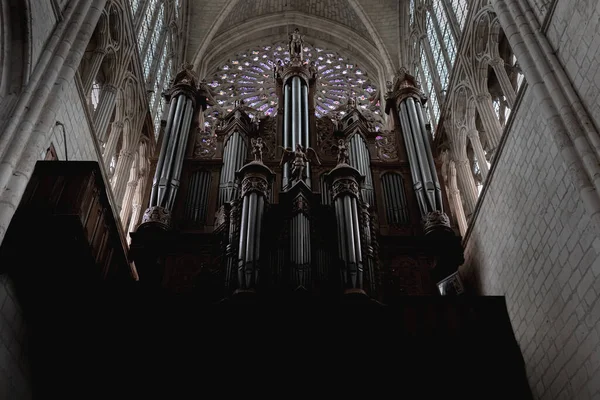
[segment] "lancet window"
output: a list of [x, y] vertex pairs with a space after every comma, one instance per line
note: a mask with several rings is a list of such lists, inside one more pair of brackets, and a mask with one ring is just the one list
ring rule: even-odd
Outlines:
[[422, 0], [410, 0], [410, 16], [412, 36], [416, 42], [415, 55], [419, 56], [415, 63], [415, 74], [422, 83], [423, 88], [429, 99], [428, 111], [434, 128], [440, 116], [440, 106], [444, 102], [448, 89], [451, 71], [456, 60], [457, 50], [460, 35], [465, 24], [468, 9], [467, 0], [436, 0], [429, 2]]
[[138, 34], [137, 39], [146, 85], [149, 89], [149, 108], [154, 121], [155, 137], [159, 134], [163, 99], [161, 95], [168, 84], [173, 72], [173, 59], [175, 52], [177, 35], [169, 34], [169, 30], [178, 25], [180, 1], [171, 2], [164, 0], [132, 0], [131, 4], [133, 13], [142, 12], [141, 18], [135, 18]]

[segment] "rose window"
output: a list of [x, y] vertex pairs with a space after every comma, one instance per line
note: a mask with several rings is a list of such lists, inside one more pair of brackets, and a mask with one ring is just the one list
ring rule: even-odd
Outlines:
[[[208, 84], [212, 89], [214, 97], [218, 104], [206, 110], [206, 125], [211, 126], [217, 116], [223, 116], [234, 109], [236, 101], [242, 100], [244, 104], [267, 116], [276, 116], [278, 99], [276, 95], [273, 69], [278, 60], [289, 61], [288, 44], [282, 43], [257, 48], [238, 53], [217, 71], [211, 78]], [[355, 97], [357, 105], [365, 114], [369, 114], [377, 124], [382, 123], [379, 99], [379, 94], [376, 86], [359, 66], [336, 52], [305, 44], [304, 51], [305, 59], [309, 62], [313, 60], [318, 70], [317, 91], [315, 95], [315, 113], [318, 118], [344, 107], [350, 97]], [[340, 115], [345, 113], [340, 109]]]

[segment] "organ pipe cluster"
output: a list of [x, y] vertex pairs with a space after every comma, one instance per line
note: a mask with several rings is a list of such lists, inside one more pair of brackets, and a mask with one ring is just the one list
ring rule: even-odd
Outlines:
[[349, 160], [350, 165], [357, 169], [365, 178], [363, 186], [361, 189], [363, 200], [372, 206], [375, 205], [372, 175], [371, 172], [369, 151], [364, 139], [359, 133], [354, 133], [349, 141], [349, 151], [350, 155]]
[[290, 221], [290, 240], [291, 282], [294, 289], [303, 288], [309, 288], [311, 284], [311, 234], [310, 211], [307, 193], [301, 189], [304, 186], [294, 186], [298, 191], [293, 200], [292, 215]]
[[183, 70], [176, 75], [173, 85], [166, 96], [170, 105], [166, 128], [162, 139], [162, 143], [154, 177], [148, 210], [144, 213], [143, 223], [151, 223], [158, 222], [166, 226], [170, 225], [170, 214], [173, 208], [180, 183], [180, 178], [189, 135], [194, 116], [198, 114], [197, 109], [199, 102], [199, 93], [197, 85], [197, 78], [190, 65], [184, 65]]
[[241, 189], [239, 229], [239, 244], [237, 254], [237, 291], [254, 291], [258, 282], [261, 248], [262, 228], [265, 210], [269, 197], [268, 193], [273, 179], [273, 172], [261, 162], [254, 161], [245, 165], [238, 173], [241, 183]]
[[[296, 149], [296, 145], [300, 144], [305, 148], [310, 147], [309, 138], [309, 119], [308, 96], [308, 90], [307, 81], [300, 75], [294, 75], [290, 74], [284, 81], [284, 118], [283, 143], [285, 148]], [[291, 184], [291, 171], [290, 164], [286, 162], [283, 172], [283, 188], [288, 188]], [[309, 188], [311, 187], [311, 171], [310, 166], [307, 162], [306, 169], [306, 183]]]
[[406, 148], [415, 190], [422, 217], [425, 218], [427, 214], [436, 211], [443, 211], [441, 188], [438, 178], [432, 153], [429, 138], [429, 134], [426, 128], [422, 110], [421, 98], [414, 93], [410, 93], [399, 98], [399, 102], [398, 113]]
[[224, 147], [223, 154], [223, 166], [221, 171], [219, 187], [218, 207], [237, 198], [237, 194], [236, 190], [237, 186], [235, 182], [236, 177], [236, 173], [243, 165], [247, 155], [247, 146], [245, 137], [236, 129], [232, 134], [227, 137]]
[[361, 221], [359, 217], [360, 201], [360, 185], [364, 178], [357, 169], [345, 164], [340, 164], [328, 174], [328, 180], [331, 184], [332, 197], [336, 216], [338, 241], [338, 254], [341, 265], [341, 275], [344, 288], [347, 292], [355, 290], [363, 291], [364, 270], [361, 233]]

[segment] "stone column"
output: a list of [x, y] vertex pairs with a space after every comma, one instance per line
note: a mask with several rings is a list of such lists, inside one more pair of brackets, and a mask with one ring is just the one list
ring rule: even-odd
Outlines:
[[106, 53], [106, 49], [95, 49], [91, 58], [89, 62], [89, 66], [86, 72], [85, 80], [82, 83], [84, 92], [87, 96], [92, 88], [93, 83], [99, 71]]
[[120, 214], [121, 222], [124, 228], [127, 228], [126, 224], [132, 212], [132, 207], [133, 199], [135, 195], [138, 182], [137, 169], [134, 165], [131, 169], [129, 180], [127, 184], [123, 200], [122, 202]]
[[480, 171], [482, 175], [482, 179], [485, 183], [489, 172], [489, 169], [483, 148], [480, 140], [479, 133], [476, 129], [472, 129], [467, 132], [467, 135], [470, 141], [476, 156]]
[[578, 191], [586, 209], [597, 227], [600, 227], [600, 167], [599, 163], [600, 151], [600, 137], [590, 117], [573, 87], [571, 82], [544, 34], [528, 2], [524, 0], [491, 0], [491, 3], [522, 70], [528, 85], [531, 89], [550, 127], [548, 133], [560, 150], [560, 154], [566, 166], [571, 179]]
[[134, 159], [134, 153], [125, 149], [120, 152], [115, 169], [115, 172], [113, 180], [113, 195], [116, 203], [122, 210], [122, 205], [123, 199], [133, 163]]
[[487, 135], [490, 150], [495, 152], [495, 150], [498, 146], [502, 133], [502, 129], [498, 117], [493, 109], [492, 98], [490, 94], [486, 92], [487, 93], [481, 93], [476, 95], [477, 103], [477, 109], [481, 119], [482, 123]]
[[496, 57], [491, 60], [490, 64], [495, 72], [501, 87], [504, 95], [507, 101], [509, 108], [513, 108], [516, 98], [516, 93], [511, 83], [505, 68], [504, 66], [505, 64], [504, 60], [500, 57]]
[[448, 185], [450, 201], [454, 209], [456, 218], [460, 233], [463, 235], [466, 233], [468, 226], [463, 207], [460, 192], [457, 186], [457, 176], [456, 169], [454, 161], [450, 160], [448, 166], [449, 170]]
[[140, 215], [142, 204], [143, 196], [145, 189], [145, 176], [140, 176], [137, 183], [136, 187], [135, 196], [134, 194], [131, 210], [131, 217], [129, 225], [127, 232], [134, 232], [137, 227]]
[[120, 121], [116, 121], [111, 124], [111, 131], [103, 151], [103, 159], [106, 166], [108, 166], [116, 150], [119, 139], [123, 133], [124, 124]]
[[107, 141], [108, 129], [107, 129], [115, 107], [118, 88], [112, 84], [106, 84], [102, 86], [99, 103], [94, 115], [94, 122], [98, 138], [101, 143], [105, 143]]
[[361, 243], [361, 223], [359, 217], [360, 206], [359, 201], [360, 185], [364, 179], [360, 172], [347, 164], [341, 163], [329, 172], [326, 178], [330, 188], [336, 216], [338, 237], [338, 250], [339, 264], [341, 269], [343, 289], [345, 294], [357, 293], [366, 294], [363, 287], [364, 275], [363, 253]]
[[464, 212], [467, 217], [470, 217], [474, 210], [477, 202], [477, 188], [472, 173], [469, 159], [459, 159], [454, 161], [457, 173], [457, 181], [461, 196], [464, 201]]
[[266, 207], [268, 203], [270, 188], [275, 174], [260, 161], [253, 161], [242, 167], [237, 175], [241, 181], [241, 215], [239, 231], [239, 243], [237, 255], [237, 288], [236, 293], [249, 292], [254, 292], [259, 279], [262, 226]]
[[48, 135], [56, 121], [56, 115], [67, 92], [66, 87], [72, 83], [78, 67], [107, 0], [81, 0], [77, 2], [69, 2], [63, 13], [63, 19], [59, 22], [44, 46], [44, 51], [17, 103], [11, 113], [0, 139], [0, 218], [0, 242], [3, 240], [6, 230], [23, 195], [41, 151], [47, 145]]

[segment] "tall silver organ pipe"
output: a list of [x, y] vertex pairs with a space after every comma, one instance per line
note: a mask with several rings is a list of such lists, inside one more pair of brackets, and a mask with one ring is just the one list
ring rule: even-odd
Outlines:
[[200, 226], [205, 224], [207, 215], [207, 209], [209, 194], [208, 188], [210, 188], [211, 180], [211, 175], [209, 171], [196, 171], [191, 175], [190, 179], [184, 212], [186, 222], [193, 226]]
[[223, 165], [221, 171], [219, 186], [218, 206], [220, 207], [223, 204], [232, 201], [237, 198], [236, 190], [237, 186], [235, 182], [236, 178], [235, 173], [243, 166], [247, 153], [247, 145], [241, 133], [236, 130], [226, 139], [223, 152]]
[[363, 200], [373, 207], [375, 203], [372, 175], [370, 165], [370, 157], [367, 145], [363, 137], [360, 134], [356, 133], [350, 139], [349, 153], [350, 153], [349, 161], [350, 165], [357, 169], [365, 178], [361, 192]]
[[[284, 85], [284, 126], [283, 139], [284, 147], [294, 150], [299, 143], [305, 148], [310, 147], [309, 134], [308, 86], [305, 80], [298, 75], [289, 76]], [[289, 163], [286, 163], [283, 174], [283, 188], [290, 188], [291, 168]], [[311, 171], [309, 163], [307, 163], [305, 171], [307, 178], [304, 182], [311, 188], [310, 170]]]
[[364, 266], [363, 254], [362, 250], [363, 242], [361, 237], [362, 227], [362, 219], [359, 215], [360, 206], [359, 189], [362, 176], [358, 170], [345, 164], [340, 164], [330, 172], [327, 179], [331, 184], [331, 190], [335, 211], [338, 233], [338, 247], [342, 281], [346, 291], [358, 290], [363, 292]]
[[429, 213], [435, 211], [443, 211], [441, 188], [437, 175], [429, 142], [429, 135], [425, 128], [424, 121], [422, 115], [422, 106], [420, 101], [410, 96], [400, 101], [399, 108], [399, 116], [408, 157], [411, 167], [411, 174], [413, 179], [415, 191], [422, 216], [424, 217]]
[[[198, 92], [196, 86], [197, 79], [192, 70], [187, 68], [177, 74], [174, 84], [168, 92], [170, 103], [167, 123], [163, 138], [152, 187], [149, 205], [149, 209], [146, 211], [143, 222], [148, 222], [157, 220], [162, 223], [167, 223], [174, 205], [180, 182], [180, 177], [193, 118], [196, 113], [196, 107], [198, 103]], [[162, 218], [156, 219], [159, 214], [168, 215], [167, 222]]]
[[270, 187], [273, 177], [272, 171], [262, 163], [252, 162], [242, 167], [238, 173], [241, 180], [241, 217], [239, 227], [239, 243], [237, 255], [237, 289], [244, 291], [254, 291], [258, 282], [260, 261], [260, 252], [264, 212], [269, 196]]
[[408, 206], [404, 185], [404, 181], [401, 175], [391, 172], [393, 173], [387, 173], [382, 176], [382, 184], [385, 208], [387, 221], [389, 225], [398, 226], [408, 225], [410, 221]]
[[294, 289], [301, 287], [308, 289], [311, 282], [311, 264], [312, 260], [311, 253], [310, 233], [311, 226], [311, 222], [309, 218], [309, 207], [307, 199], [300, 193], [294, 200], [293, 215], [290, 221], [290, 238], [291, 280]]
[[[291, 142], [291, 127], [290, 106], [291, 102], [290, 85], [285, 84], [284, 87], [284, 135], [283, 139], [284, 147], [288, 148], [292, 147]], [[282, 187], [284, 188], [288, 187], [291, 172], [291, 168], [289, 163], [285, 163], [283, 170], [283, 182]]]

